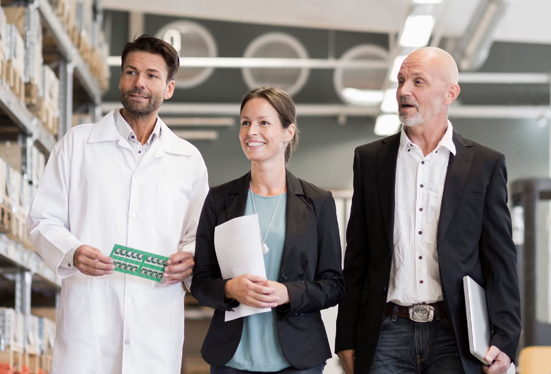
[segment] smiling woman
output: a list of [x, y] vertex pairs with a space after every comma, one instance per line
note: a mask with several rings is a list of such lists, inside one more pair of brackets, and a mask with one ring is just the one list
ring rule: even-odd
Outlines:
[[[201, 304], [215, 308], [214, 316], [202, 350], [203, 357], [211, 366], [211, 373], [267, 372], [313, 374], [322, 373], [325, 361], [332, 356], [319, 311], [336, 304], [343, 297], [344, 287], [341, 266], [341, 252], [335, 205], [331, 193], [295, 177], [285, 167], [298, 140], [295, 105], [288, 94], [277, 88], [258, 88], [248, 93], [241, 103], [241, 125], [239, 137], [245, 155], [251, 162], [251, 171], [240, 178], [211, 189], [204, 205], [197, 232], [194, 278], [191, 291]], [[237, 217], [253, 214], [258, 216], [266, 274], [266, 278], [253, 274], [243, 274], [232, 279], [223, 279], [214, 248], [214, 230], [216, 226]], [[224, 314], [241, 304], [256, 308], [271, 308], [269, 312], [259, 313], [225, 322]]]

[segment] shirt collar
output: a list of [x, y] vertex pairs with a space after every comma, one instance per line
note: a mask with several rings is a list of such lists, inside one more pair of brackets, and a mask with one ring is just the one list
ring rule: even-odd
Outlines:
[[[114, 110], [115, 121], [115, 125], [118, 131], [123, 138], [129, 141], [134, 140], [132, 141], [137, 141], [136, 136], [134, 132], [130, 126], [124, 118], [121, 113], [122, 108], [121, 110]], [[155, 125], [151, 134], [146, 144], [152, 144], [155, 139], [160, 137], [162, 131], [158, 117], [155, 124]]]
[[[453, 142], [453, 127], [450, 121], [448, 120], [448, 124], [447, 129], [440, 141], [435, 149], [436, 151], [442, 147], [447, 148], [454, 156], [456, 153], [456, 148]], [[398, 152], [398, 156], [401, 156], [405, 150], [416, 145], [413, 144], [407, 136], [403, 125], [401, 132], [400, 139], [400, 143]]]

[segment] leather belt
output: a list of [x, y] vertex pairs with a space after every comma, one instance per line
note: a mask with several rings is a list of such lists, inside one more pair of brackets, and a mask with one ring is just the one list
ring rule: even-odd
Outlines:
[[432, 304], [415, 304], [411, 306], [401, 306], [391, 302], [387, 302], [385, 309], [385, 315], [389, 316], [393, 316], [395, 308], [396, 310], [396, 316], [409, 319], [416, 322], [431, 322], [434, 318], [438, 319], [447, 315], [447, 312], [443, 301]]

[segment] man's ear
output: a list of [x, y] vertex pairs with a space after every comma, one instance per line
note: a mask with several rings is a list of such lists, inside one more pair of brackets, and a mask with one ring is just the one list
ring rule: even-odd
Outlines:
[[449, 84], [446, 90], [446, 103], [449, 105], [455, 101], [459, 95], [460, 93], [460, 86], [457, 84]]
[[174, 80], [170, 80], [167, 85], [167, 88], [164, 95], [164, 100], [168, 100], [169, 99], [173, 96], [175, 88], [175, 82]]

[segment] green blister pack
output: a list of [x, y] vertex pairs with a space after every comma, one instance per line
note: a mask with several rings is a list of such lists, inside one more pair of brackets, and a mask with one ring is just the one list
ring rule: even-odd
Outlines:
[[161, 281], [164, 273], [164, 268], [167, 264], [168, 257], [158, 255], [119, 245], [115, 245], [110, 255], [110, 257], [114, 259], [115, 271], [121, 272], [126, 274], [133, 275], [159, 282]]

